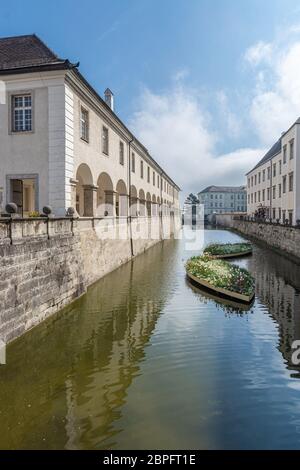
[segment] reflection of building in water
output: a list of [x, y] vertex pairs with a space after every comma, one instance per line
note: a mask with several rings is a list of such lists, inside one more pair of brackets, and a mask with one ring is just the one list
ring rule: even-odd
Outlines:
[[297, 368], [292, 364], [291, 359], [293, 351], [291, 347], [294, 340], [300, 340], [300, 267], [283, 257], [269, 251], [264, 252], [260, 255], [249, 260], [249, 266], [251, 270], [255, 272], [256, 284], [256, 293], [257, 297], [269, 310], [272, 316], [279, 325], [279, 333], [280, 339], [279, 348], [290, 369], [296, 370]]
[[[128, 387], [139, 373], [141, 362], [145, 356], [145, 349], [150, 339], [169, 294], [167, 287], [176, 259], [174, 241], [167, 241], [162, 245], [157, 245], [141, 256], [102, 279], [89, 290], [87, 295], [10, 345], [8, 352], [8, 366], [0, 370], [0, 410], [2, 430], [0, 437], [0, 448], [113, 448], [114, 436], [121, 431], [117, 421], [121, 416], [121, 407], [125, 402]], [[7, 397], [11, 395], [15, 398], [14, 406]]]

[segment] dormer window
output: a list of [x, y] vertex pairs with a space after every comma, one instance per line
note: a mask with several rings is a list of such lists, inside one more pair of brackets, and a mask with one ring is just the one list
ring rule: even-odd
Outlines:
[[12, 96], [12, 122], [13, 132], [28, 132], [32, 131], [32, 98], [30, 94], [25, 95], [20, 95]]

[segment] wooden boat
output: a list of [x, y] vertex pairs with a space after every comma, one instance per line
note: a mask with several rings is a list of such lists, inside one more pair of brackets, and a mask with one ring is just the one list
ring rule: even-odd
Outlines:
[[218, 295], [233, 299], [236, 299], [242, 302], [249, 303], [252, 301], [255, 295], [254, 290], [251, 295], [247, 295], [232, 291], [223, 288], [217, 287], [214, 286], [207, 281], [203, 279], [197, 277], [191, 274], [187, 271], [187, 275], [189, 279], [193, 281], [195, 284], [206, 288], [218, 294]]

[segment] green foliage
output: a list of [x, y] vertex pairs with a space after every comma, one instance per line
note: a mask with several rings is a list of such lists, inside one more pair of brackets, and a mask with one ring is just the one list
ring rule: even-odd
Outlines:
[[203, 256], [193, 257], [187, 262], [186, 266], [187, 272], [198, 278], [206, 281], [214, 287], [223, 288], [230, 291], [250, 296], [254, 290], [255, 281], [251, 274], [247, 270], [222, 260], [214, 260], [211, 256], [205, 255]]
[[204, 254], [208, 254], [214, 256], [227, 255], [241, 253], [249, 251], [252, 247], [251, 243], [245, 242], [241, 242], [237, 243], [217, 244], [211, 244], [206, 247], [204, 251]]

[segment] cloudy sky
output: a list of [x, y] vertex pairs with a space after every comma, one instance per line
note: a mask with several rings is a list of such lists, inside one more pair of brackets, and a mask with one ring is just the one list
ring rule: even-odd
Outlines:
[[75, 0], [28, 1], [14, 0], [14, 9], [6, 2], [1, 3], [0, 36], [36, 33], [62, 57], [75, 61], [80, 60], [80, 70], [100, 93], [108, 86], [115, 92], [116, 113], [125, 121], [182, 188], [184, 194], [198, 191], [211, 184], [245, 184], [244, 174], [300, 115], [300, 0], [88, 0], [84, 2]]

